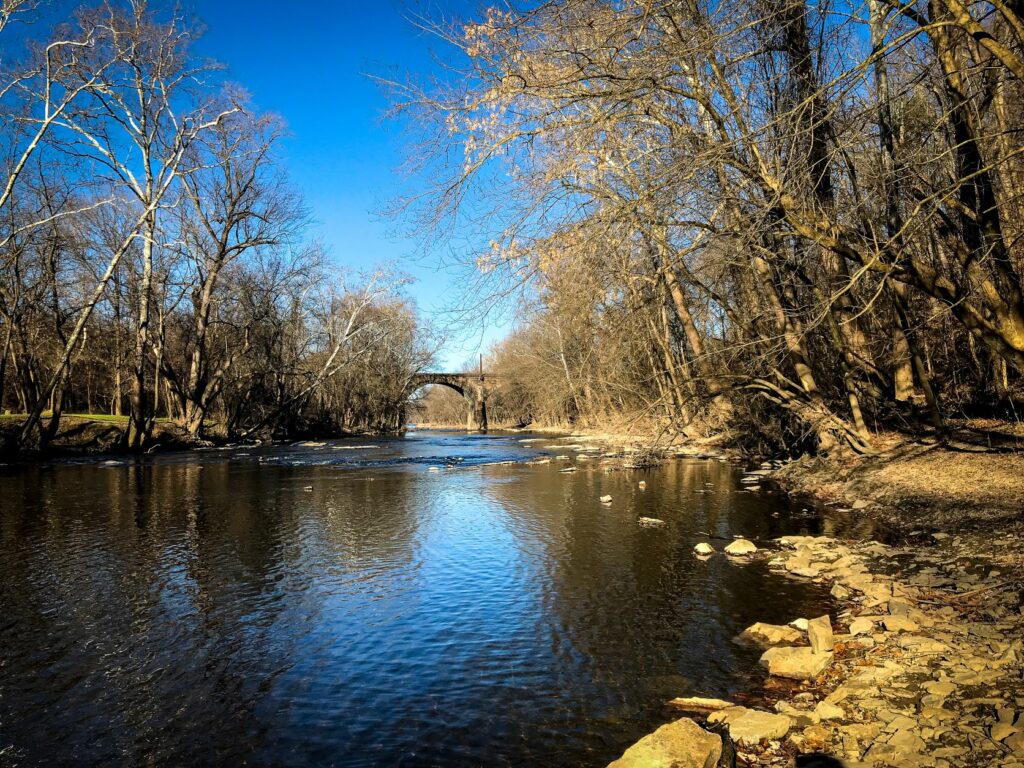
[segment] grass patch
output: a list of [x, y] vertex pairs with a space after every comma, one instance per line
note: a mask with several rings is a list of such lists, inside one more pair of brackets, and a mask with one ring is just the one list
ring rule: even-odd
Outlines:
[[[75, 419], [98, 422], [124, 425], [128, 423], [129, 418], [126, 414], [120, 416], [102, 413], [63, 413], [61, 419]], [[18, 413], [16, 414], [0, 414], [0, 418], [11, 420], [24, 420], [29, 414]], [[154, 420], [157, 423], [168, 423], [172, 420], [167, 417], [159, 417]], [[50, 411], [45, 411], [41, 414], [41, 418], [46, 419], [52, 415]]]

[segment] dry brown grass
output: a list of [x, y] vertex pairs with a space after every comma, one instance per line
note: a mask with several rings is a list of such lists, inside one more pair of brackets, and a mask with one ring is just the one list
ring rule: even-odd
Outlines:
[[986, 450], [976, 438], [983, 430], [976, 432], [968, 442], [958, 429], [958, 434], [946, 445], [893, 440], [879, 441], [884, 444], [884, 454], [870, 458], [849, 458], [795, 462], [779, 473], [784, 484], [832, 502], [849, 505], [859, 499], [873, 505], [863, 513], [882, 518], [898, 529], [908, 530], [916, 528], [946, 530], [995, 529], [1024, 520], [1024, 452], [1009, 450], [1005, 440], [1000, 450]]

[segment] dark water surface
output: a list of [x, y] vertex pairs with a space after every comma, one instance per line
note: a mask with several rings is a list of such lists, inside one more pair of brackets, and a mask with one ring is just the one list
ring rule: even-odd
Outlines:
[[[733, 565], [720, 555], [704, 563], [690, 555], [701, 531], [766, 538], [818, 526], [778, 497], [742, 491], [736, 469], [715, 461], [675, 460], [653, 470], [604, 472], [597, 459], [576, 462], [577, 450], [550, 447], [556, 439], [522, 442], [532, 436], [419, 432], [402, 439], [332, 441], [325, 445], [223, 450], [112, 462], [95, 461], [0, 467], [0, 765], [84, 765], [601, 766], [667, 717], [661, 702], [679, 694], [727, 695], [756, 681], [758, 651], [735, 645], [730, 638], [755, 620], [779, 622], [822, 613], [826, 598], [819, 589], [770, 574], [762, 565]], [[521, 463], [542, 454], [569, 454], [573, 460], [533, 466]], [[662, 518], [668, 526], [651, 530], [636, 525], [639, 515]], [[604, 493], [615, 498], [607, 508], [597, 500]]]

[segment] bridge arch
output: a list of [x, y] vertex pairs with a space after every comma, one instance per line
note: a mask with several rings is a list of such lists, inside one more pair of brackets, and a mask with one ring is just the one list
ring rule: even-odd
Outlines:
[[488, 427], [486, 402], [488, 391], [487, 385], [493, 377], [482, 373], [475, 374], [434, 372], [424, 372], [414, 375], [410, 381], [410, 392], [427, 385], [445, 386], [457, 392], [464, 398], [467, 408], [466, 430], [487, 433]]

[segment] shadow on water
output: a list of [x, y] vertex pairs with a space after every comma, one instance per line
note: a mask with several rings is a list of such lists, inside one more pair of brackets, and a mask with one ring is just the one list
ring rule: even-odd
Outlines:
[[[834, 526], [778, 496], [743, 491], [735, 468], [713, 461], [677, 461], [643, 472], [604, 472], [597, 461], [516, 436], [424, 433], [405, 439], [221, 451], [160, 457], [137, 463], [74, 462], [0, 469], [0, 759], [25, 765], [101, 763], [308, 765], [602, 765], [664, 719], [663, 699], [690, 694], [726, 696], [757, 684], [757, 652], [730, 640], [749, 623], [821, 614], [829, 603], [821, 588], [787, 581], [758, 564], [734, 564], [719, 556], [702, 563], [690, 554], [701, 533], [762, 539]], [[489, 465], [555, 454], [574, 454], [544, 465]], [[638, 527], [639, 516], [662, 518], [664, 528]]]

